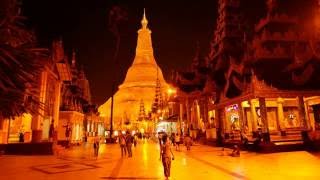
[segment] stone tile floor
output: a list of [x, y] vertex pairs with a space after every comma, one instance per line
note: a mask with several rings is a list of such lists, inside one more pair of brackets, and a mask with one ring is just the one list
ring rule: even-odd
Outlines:
[[[35, 180], [42, 179], [49, 180], [57, 179], [61, 180], [68, 179], [138, 179], [164, 179], [162, 165], [159, 159], [159, 145], [155, 143], [145, 141], [141, 141], [133, 151], [133, 158], [125, 157], [121, 158], [119, 145], [115, 144], [101, 145], [100, 152], [98, 159], [94, 159], [92, 144], [81, 145], [65, 151], [58, 156], [10, 156], [4, 155], [0, 156], [0, 180], [7, 180], [31, 179]], [[219, 180], [228, 179], [269, 179], [274, 180], [279, 179], [283, 180], [288, 179], [303, 179], [305, 180], [320, 179], [320, 153], [311, 153], [304, 151], [288, 152], [268, 154], [261, 154], [242, 151], [240, 157], [232, 157], [227, 155], [231, 150], [222, 151], [222, 148], [199, 145], [192, 146], [191, 151], [186, 151], [185, 147], [181, 147], [181, 151], [173, 151], [175, 155], [175, 159], [172, 163], [171, 174], [171, 179], [180, 180], [211, 180], [215, 179]]]

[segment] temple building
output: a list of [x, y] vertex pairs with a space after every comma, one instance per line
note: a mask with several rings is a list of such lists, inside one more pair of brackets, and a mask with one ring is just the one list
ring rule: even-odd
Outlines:
[[[218, 139], [225, 143], [242, 139], [246, 137], [250, 142], [259, 139], [265, 144], [276, 146], [281, 145], [303, 144], [314, 137], [319, 129], [319, 98], [320, 94], [319, 79], [316, 73], [319, 66], [319, 39], [315, 31], [305, 31], [306, 26], [299, 26], [306, 23], [306, 19], [318, 18], [316, 12], [312, 18], [296, 18], [285, 3], [274, 0], [267, 0], [267, 12], [252, 28], [252, 33], [241, 32], [241, 22], [237, 23], [239, 16], [234, 12], [241, 12], [240, 5], [240, 0], [219, 0], [219, 17], [214, 44], [218, 44], [218, 48], [211, 48], [211, 59], [212, 75], [218, 88], [215, 103], [209, 106], [215, 119]], [[240, 26], [231, 31], [226, 29], [219, 30], [236, 23]], [[223, 44], [232, 39], [233, 44]], [[317, 29], [313, 25], [311, 29]], [[244, 53], [234, 53], [235, 51]]]
[[[138, 37], [135, 57], [131, 66], [128, 70], [124, 82], [118, 87], [118, 91], [113, 95], [114, 99], [113, 118], [113, 126], [115, 130], [134, 129], [138, 120], [144, 117], [141, 113], [145, 112], [147, 117], [152, 111], [152, 105], [158, 106], [160, 99], [168, 86], [164, 78], [161, 70], [157, 64], [153, 54], [153, 51], [151, 35], [151, 31], [148, 27], [148, 21], [144, 12], [141, 22], [142, 27], [138, 31]], [[99, 107], [100, 116], [104, 118], [106, 123], [110, 126], [111, 106], [111, 97], [104, 104]], [[156, 98], [156, 105], [154, 103]]]
[[[64, 50], [62, 39], [52, 42], [52, 48], [48, 51], [48, 55], [45, 60], [44, 67], [39, 77], [36, 77], [38, 82], [37, 86], [28, 88], [37, 88], [37, 95], [28, 97], [25, 100], [33, 102], [32, 99], [40, 103], [34, 103], [34, 112], [25, 113], [13, 119], [7, 119], [1, 124], [0, 139], [0, 144], [15, 143], [22, 142], [19, 135], [24, 134], [23, 142], [26, 143], [48, 142], [54, 139], [60, 142], [68, 140], [72, 143], [78, 143], [82, 141], [84, 136], [94, 136], [96, 132], [100, 135], [104, 134], [104, 123], [99, 121], [97, 110], [91, 101], [91, 96], [89, 82], [84, 72], [83, 68], [79, 68], [76, 63], [76, 53], [72, 52], [71, 64]], [[50, 137], [49, 131], [51, 126], [54, 128], [54, 137]], [[70, 131], [66, 134], [67, 129]]]
[[206, 131], [206, 133], [209, 137], [210, 135], [208, 128], [211, 124], [208, 112], [208, 102], [214, 97], [215, 89], [214, 85], [208, 76], [209, 71], [207, 58], [201, 55], [200, 50], [199, 44], [197, 44], [196, 52], [190, 67], [184, 70], [178, 71], [175, 75], [174, 80], [175, 84], [178, 88], [177, 97], [175, 102], [179, 104], [179, 120], [181, 125], [180, 129], [182, 133], [189, 134], [194, 138], [200, 137], [201, 132]]
[[[214, 140], [220, 145], [246, 142], [262, 148], [274, 150], [289, 147], [303, 147], [307, 144], [314, 146], [314, 142], [320, 142], [320, 120], [319, 116], [320, 92], [320, 80], [316, 72], [320, 70], [320, 57], [319, 16], [320, 4], [312, 3], [297, 3], [295, 8], [294, 3], [289, 5], [285, 1], [267, 0], [259, 5], [267, 7], [265, 11], [258, 12], [254, 11], [254, 16], [250, 16], [243, 0], [219, 0], [217, 24], [207, 57], [207, 65], [196, 65], [195, 70], [179, 73], [176, 83], [180, 91], [188, 94], [179, 93], [179, 99], [184, 99], [183, 111], [181, 117], [191, 134], [193, 129], [199, 132], [204, 128], [200, 126], [205, 123], [206, 139]], [[302, 12], [307, 11], [313, 12], [296, 18], [297, 9]], [[207, 73], [199, 74], [201, 67], [208, 69]]]

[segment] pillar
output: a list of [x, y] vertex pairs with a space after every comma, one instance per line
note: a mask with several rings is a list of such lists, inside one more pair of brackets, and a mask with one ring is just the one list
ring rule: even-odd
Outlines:
[[195, 112], [195, 116], [196, 122], [195, 120], [196, 129], [201, 129], [201, 121], [200, 104], [198, 100], [195, 100], [195, 103], [193, 103], [194, 105]]
[[304, 128], [307, 128], [306, 113], [305, 109], [303, 96], [298, 96], [298, 105], [299, 119], [302, 124], [303, 129]]
[[208, 98], [210, 97], [206, 96], [205, 95], [203, 102], [204, 103], [203, 108], [203, 118], [204, 122], [208, 122], [207, 123], [209, 122], [208, 111], [209, 111], [208, 108]]
[[305, 115], [306, 127], [308, 130], [312, 130], [311, 122], [310, 121], [309, 111], [308, 108], [309, 110], [309, 105], [308, 101], [305, 101], [304, 105], [306, 106], [304, 106], [305, 110]]
[[261, 116], [260, 117], [263, 124], [262, 130], [263, 136], [264, 143], [265, 142], [270, 142], [269, 126], [268, 123], [267, 114], [267, 110], [265, 98], [261, 97], [259, 97], [259, 102], [260, 112]]
[[[252, 128], [253, 123], [253, 119], [251, 117], [251, 119], [246, 116], [246, 113], [248, 113], [244, 111], [244, 107], [246, 107], [247, 102], [249, 105], [249, 102], [247, 101], [245, 101], [241, 103], [241, 107], [243, 112], [243, 119], [246, 120], [248, 129], [248, 132], [246, 133], [249, 133], [253, 131], [253, 126]], [[247, 119], [244, 118], [247, 117]]]
[[217, 145], [221, 146], [222, 144], [223, 146], [223, 135], [222, 137], [223, 131], [223, 114], [222, 114], [224, 110], [222, 109], [217, 109], [215, 110], [216, 112], [216, 116], [215, 121], [216, 127], [216, 131]]
[[0, 137], [3, 137], [0, 140], [0, 144], [7, 144], [8, 142], [10, 130], [9, 127], [10, 129], [10, 122], [9, 124], [10, 120], [8, 119], [0, 119], [0, 123], [2, 123], [2, 128], [0, 128], [0, 133], [1, 133]]
[[46, 109], [42, 107], [45, 103], [46, 98], [47, 86], [48, 73], [45, 71], [43, 71], [40, 76], [40, 93], [39, 98], [40, 106], [42, 106], [38, 108], [39, 115], [34, 116], [32, 119], [32, 127], [31, 125], [32, 133], [32, 142], [40, 142], [42, 138], [42, 129], [41, 124], [43, 121], [44, 109]]
[[284, 135], [285, 131], [285, 121], [283, 109], [283, 104], [284, 100], [281, 98], [277, 98], [277, 112], [279, 127], [280, 130], [282, 135]]
[[189, 101], [187, 97], [186, 99], [186, 112], [187, 116], [186, 123], [187, 127], [186, 125], [187, 129], [186, 128], [187, 133], [191, 133], [189, 132], [190, 128], [189, 125], [190, 127], [190, 115], [189, 102], [187, 101]]
[[57, 138], [58, 134], [57, 136], [58, 131], [59, 119], [60, 106], [61, 96], [60, 98], [61, 94], [61, 82], [57, 80], [55, 86], [55, 97], [53, 111], [53, 116], [55, 132], [56, 133], [55, 135]]
[[252, 123], [252, 131], [256, 131], [257, 129], [257, 116], [255, 106], [256, 100], [252, 99], [253, 100], [250, 100], [251, 116], [252, 118], [251, 117]]
[[183, 133], [182, 120], [183, 122], [183, 105], [181, 102], [179, 105], [179, 119], [180, 133]]
[[242, 104], [243, 103], [238, 103], [239, 113], [239, 117], [240, 123], [239, 121], [240, 126], [240, 130], [242, 131], [245, 130], [246, 126], [245, 123], [246, 125], [244, 115]]

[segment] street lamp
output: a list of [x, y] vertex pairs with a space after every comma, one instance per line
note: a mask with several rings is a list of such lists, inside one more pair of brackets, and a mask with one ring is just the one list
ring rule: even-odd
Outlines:
[[169, 87], [167, 91], [169, 99], [171, 96], [171, 95], [176, 94], [176, 89], [171, 87]]

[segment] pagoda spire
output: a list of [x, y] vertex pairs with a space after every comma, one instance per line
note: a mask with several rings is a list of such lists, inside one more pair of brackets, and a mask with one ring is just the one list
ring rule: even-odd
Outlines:
[[142, 17], [141, 24], [143, 29], [147, 29], [148, 21], [146, 17], [145, 9], [144, 7], [143, 19]]
[[157, 71], [157, 76], [156, 80], [155, 95], [154, 100], [152, 106], [152, 112], [156, 113], [160, 108], [160, 111], [163, 107], [163, 102], [161, 88], [161, 83], [159, 79], [158, 72], [158, 68]]
[[140, 102], [140, 107], [138, 120], [140, 120], [140, 121], [145, 119], [145, 111], [144, 102], [142, 98]]
[[152, 63], [155, 67], [156, 65], [156, 63], [154, 59], [153, 52], [152, 42], [151, 35], [151, 31], [148, 27], [148, 20], [147, 20], [145, 11], [144, 9], [143, 16], [141, 22], [142, 27], [138, 30], [138, 35], [136, 51], [136, 57], [144, 57], [142, 58], [136, 58], [133, 63], [133, 64], [146, 63]]

